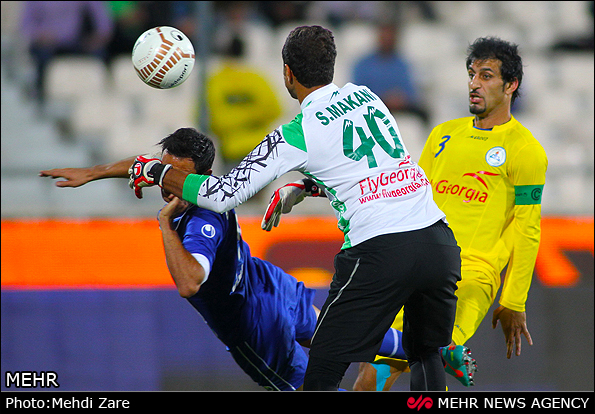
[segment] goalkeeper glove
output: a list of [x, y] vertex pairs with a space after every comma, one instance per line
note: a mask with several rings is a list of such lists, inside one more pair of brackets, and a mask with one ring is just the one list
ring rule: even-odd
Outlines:
[[271, 197], [266, 211], [261, 223], [261, 228], [266, 231], [270, 231], [273, 227], [277, 227], [280, 221], [281, 214], [287, 214], [292, 210], [293, 206], [301, 202], [307, 196], [317, 197], [321, 195], [319, 186], [311, 180], [304, 179], [293, 183], [290, 183], [276, 190]]
[[133, 163], [128, 172], [130, 175], [129, 186], [134, 189], [137, 198], [142, 198], [142, 188], [157, 185], [162, 186], [163, 178], [165, 174], [172, 166], [169, 164], [162, 164], [160, 159], [156, 158], [148, 158], [144, 156], [138, 156]]

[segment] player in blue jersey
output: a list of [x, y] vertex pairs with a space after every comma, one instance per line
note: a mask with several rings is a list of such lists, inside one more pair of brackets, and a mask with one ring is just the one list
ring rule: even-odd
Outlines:
[[[162, 190], [163, 197], [168, 203], [158, 214], [168, 268], [180, 292], [203, 317], [220, 340], [226, 344], [235, 361], [258, 385], [275, 390], [295, 390], [301, 386], [308, 357], [299, 343], [307, 344], [312, 334], [317, 315], [312, 304], [314, 292], [276, 266], [250, 255], [249, 246], [243, 241], [235, 212], [231, 211], [221, 214], [197, 207]], [[214, 152], [212, 141], [193, 130], [183, 128], [161, 141], [163, 152], [162, 159], [183, 170], [194, 173], [201, 171], [210, 175]]]
[[[301, 346], [308, 346], [314, 332], [318, 311], [312, 304], [314, 291], [269, 262], [251, 256], [249, 246], [243, 241], [235, 212], [215, 213], [184, 201], [163, 190], [161, 195], [168, 204], [161, 209], [158, 216], [168, 268], [180, 294], [200, 313], [216, 335], [228, 348], [235, 361], [259, 385], [272, 390], [297, 390], [302, 385], [309, 356]], [[191, 128], [182, 128], [160, 141], [163, 162], [190, 173], [210, 174], [215, 152], [212, 140]], [[41, 176], [66, 179], [55, 184], [60, 187], [76, 187], [101, 178], [129, 177], [128, 171], [135, 157], [114, 163], [88, 168], [71, 168], [40, 171]], [[387, 357], [393, 352], [395, 334], [389, 331], [383, 344]]]

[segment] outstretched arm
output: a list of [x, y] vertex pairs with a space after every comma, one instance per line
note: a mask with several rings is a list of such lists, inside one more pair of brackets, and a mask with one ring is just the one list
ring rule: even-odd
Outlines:
[[107, 178], [129, 178], [129, 169], [136, 157], [132, 157], [112, 163], [83, 168], [64, 168], [45, 170], [39, 172], [40, 177], [63, 178], [66, 180], [60, 180], [55, 183], [57, 187], [78, 187], [95, 180]]
[[139, 188], [159, 185], [168, 192], [184, 200], [209, 210], [221, 213], [231, 210], [247, 200], [271, 182], [283, 174], [290, 171], [300, 171], [307, 163], [307, 153], [303, 150], [289, 144], [283, 139], [279, 129], [270, 134], [230, 172], [222, 176], [191, 174], [176, 169], [166, 164], [151, 164], [146, 160], [137, 158], [131, 171], [131, 186], [136, 192]]

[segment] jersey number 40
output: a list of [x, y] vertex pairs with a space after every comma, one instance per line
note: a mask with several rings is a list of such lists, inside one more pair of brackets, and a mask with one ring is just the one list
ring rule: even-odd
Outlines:
[[[354, 134], [354, 124], [352, 120], [346, 119], [343, 124], [343, 151], [344, 155], [353, 160], [358, 161], [366, 155], [369, 168], [377, 167], [377, 163], [373, 151], [376, 142], [390, 157], [397, 159], [404, 158], [405, 152], [402, 142], [397, 132], [386, 115], [376, 108], [371, 106], [367, 108], [369, 113], [362, 115], [372, 136], [368, 136], [361, 126], [355, 126], [355, 130], [359, 137], [361, 144], [354, 150], [353, 140]], [[385, 127], [394, 145], [392, 146], [381, 132], [377, 122], [379, 119]]]

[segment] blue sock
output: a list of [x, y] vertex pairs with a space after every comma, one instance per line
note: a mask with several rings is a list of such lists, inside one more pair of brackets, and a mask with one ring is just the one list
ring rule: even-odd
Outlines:
[[402, 344], [402, 332], [397, 330], [393, 328], [390, 328], [385, 335], [380, 348], [377, 354], [381, 356], [388, 357], [406, 360], [406, 356]]
[[390, 376], [390, 365], [386, 364], [381, 364], [371, 363], [372, 367], [376, 370], [377, 374], [376, 375], [376, 391], [383, 391], [386, 381]]

